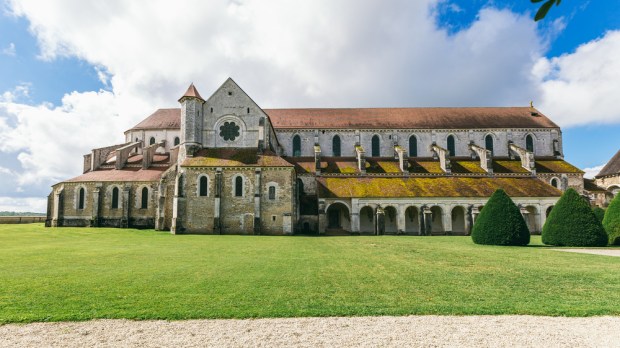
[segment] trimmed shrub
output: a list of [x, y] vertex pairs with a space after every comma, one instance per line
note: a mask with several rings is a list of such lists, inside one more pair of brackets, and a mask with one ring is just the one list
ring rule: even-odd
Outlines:
[[598, 207], [593, 207], [592, 209], [594, 213], [598, 220], [602, 222], [604, 218], [605, 214], [605, 209]]
[[609, 237], [609, 244], [616, 245], [620, 245], [620, 194], [618, 194], [611, 202], [606, 210], [605, 215], [603, 221], [603, 225]]
[[601, 223], [597, 218], [591, 208], [589, 203], [573, 189], [569, 188], [564, 193], [552, 210], [547, 219], [543, 227], [542, 234], [542, 240], [544, 244], [561, 246], [606, 246], [608, 241], [607, 235]]
[[477, 244], [496, 245], [527, 245], [530, 240], [530, 234], [525, 221], [519, 209], [507, 194], [502, 189], [498, 189], [492, 195], [477, 218], [472, 229], [471, 235], [473, 242]]

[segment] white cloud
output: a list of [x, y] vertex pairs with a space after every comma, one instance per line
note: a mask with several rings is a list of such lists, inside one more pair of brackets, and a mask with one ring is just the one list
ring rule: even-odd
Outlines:
[[1, 52], [4, 55], [10, 56], [14, 56], [16, 55], [16, 51], [15, 44], [11, 42], [8, 46], [2, 49]]
[[46, 212], [47, 208], [47, 198], [37, 197], [19, 198], [0, 196], [0, 211], [30, 212], [38, 213], [42, 213]]
[[584, 176], [586, 178], [592, 179], [602, 170], [605, 165], [606, 164], [602, 164], [602, 165], [592, 167], [583, 169], [585, 173]]
[[540, 108], [545, 113], [553, 116], [555, 121], [562, 126], [572, 126], [590, 124], [603, 124], [620, 123], [620, 82], [620, 60], [616, 58], [620, 56], [620, 31], [609, 31], [603, 37], [580, 46], [575, 52], [550, 59], [541, 58], [533, 68], [533, 74], [541, 83]]

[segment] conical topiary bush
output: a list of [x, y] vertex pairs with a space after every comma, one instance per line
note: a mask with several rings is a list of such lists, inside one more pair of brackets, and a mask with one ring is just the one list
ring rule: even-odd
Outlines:
[[608, 235], [609, 239], [609, 244], [616, 245], [620, 245], [620, 193], [612, 200], [606, 211], [603, 221], [603, 225]]
[[598, 220], [602, 222], [604, 218], [605, 214], [605, 209], [598, 207], [593, 207], [592, 209], [594, 213]]
[[563, 246], [603, 246], [607, 245], [607, 235], [600, 221], [597, 219], [588, 202], [583, 198], [573, 189], [568, 188], [551, 211], [543, 227], [542, 234], [542, 240], [544, 244]]
[[493, 193], [476, 220], [472, 229], [471, 235], [473, 242], [477, 244], [496, 245], [527, 245], [530, 240], [530, 233], [520, 210], [502, 188]]

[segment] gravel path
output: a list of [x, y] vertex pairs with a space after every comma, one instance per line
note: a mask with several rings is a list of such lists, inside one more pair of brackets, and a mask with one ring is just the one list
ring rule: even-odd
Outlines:
[[406, 317], [352, 317], [225, 320], [152, 321], [100, 320], [81, 322], [14, 324], [0, 326], [0, 347], [203, 347], [207, 346], [232, 347], [399, 347], [407, 346], [440, 347], [620, 347], [620, 317], [565, 318], [560, 317], [512, 316], [410, 316]]
[[580, 249], [551, 249], [551, 250], [568, 252], [581, 253], [592, 254], [610, 256], [620, 257], [620, 249], [587, 249], [584, 248]]

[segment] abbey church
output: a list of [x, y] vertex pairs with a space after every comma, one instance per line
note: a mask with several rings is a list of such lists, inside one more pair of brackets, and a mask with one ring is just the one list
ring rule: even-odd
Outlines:
[[48, 198], [47, 226], [91, 226], [152, 228], [173, 233], [281, 235], [296, 234], [400, 234], [425, 235], [468, 234], [478, 214], [494, 191], [501, 187], [518, 204], [531, 232], [540, 233], [548, 213], [567, 187], [587, 195], [582, 171], [563, 160], [562, 132], [559, 126], [533, 107], [301, 109], [262, 109], [230, 78], [206, 100], [192, 84], [179, 100], [180, 108], [158, 110], [125, 132], [125, 143], [95, 149], [83, 156], [83, 175], [55, 184]]

